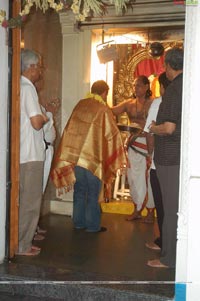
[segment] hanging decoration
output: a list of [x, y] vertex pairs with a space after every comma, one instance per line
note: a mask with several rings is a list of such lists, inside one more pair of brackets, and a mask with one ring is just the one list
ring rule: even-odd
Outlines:
[[163, 45], [159, 42], [155, 42], [150, 45], [150, 49], [149, 52], [150, 56], [154, 57], [158, 57], [158, 58], [163, 55], [164, 51], [164, 49]]
[[66, 10], [72, 10], [75, 16], [76, 20], [80, 21], [84, 21], [86, 18], [92, 14], [101, 15], [105, 14], [108, 2], [115, 6], [117, 14], [124, 12], [129, 4], [133, 1], [127, 0], [110, 0], [106, 1], [102, 0], [24, 0], [22, 6], [22, 10], [17, 17], [8, 19], [6, 17], [6, 12], [0, 8], [0, 25], [5, 28], [12, 28], [21, 27], [22, 23], [26, 20], [27, 14], [28, 16], [33, 6], [37, 9], [41, 9], [44, 14], [48, 9], [52, 9], [58, 12]]

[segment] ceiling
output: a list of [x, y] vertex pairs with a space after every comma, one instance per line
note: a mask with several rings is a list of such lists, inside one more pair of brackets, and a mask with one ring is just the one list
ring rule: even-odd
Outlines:
[[78, 24], [79, 29], [83, 30], [87, 28], [92, 28], [93, 32], [97, 34], [102, 34], [102, 30], [104, 30], [106, 36], [127, 35], [129, 36], [137, 34], [144, 42], [165, 41], [184, 40], [185, 6], [174, 4], [178, 2], [174, 0], [167, 1], [165, 0], [158, 1], [158, 0], [149, 1], [151, 0], [134, 0], [131, 8], [130, 6], [124, 14], [116, 15], [115, 7], [112, 5], [107, 6], [107, 12], [103, 17], [96, 16], [92, 17], [85, 21]]
[[[180, 41], [184, 40], [184, 26], [164, 26], [162, 27], [148, 27], [138, 28], [134, 27], [120, 28], [109, 28], [103, 29], [105, 33], [104, 32], [105, 37], [109, 37], [109, 39], [111, 39], [117, 36], [120, 36], [125, 38], [130, 41], [130, 43], [144, 42], [146, 43], [158, 41], [163, 42]], [[93, 32], [98, 35], [102, 35], [102, 29], [94, 29]]]

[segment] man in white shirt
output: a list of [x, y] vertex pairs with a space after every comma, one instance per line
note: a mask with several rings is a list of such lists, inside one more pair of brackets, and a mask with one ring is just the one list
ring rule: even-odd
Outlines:
[[20, 102], [21, 113], [20, 128], [20, 193], [19, 216], [19, 246], [17, 255], [31, 256], [38, 255], [41, 249], [31, 244], [35, 233], [39, 217], [42, 197], [43, 177], [43, 173], [45, 154], [45, 144], [43, 138], [43, 126], [48, 120], [47, 116], [42, 113], [38, 100], [38, 96], [34, 84], [41, 78], [41, 60], [40, 55], [30, 50], [24, 50], [21, 54], [21, 68], [22, 74], [21, 79]]
[[160, 104], [162, 100], [162, 96], [164, 95], [165, 90], [170, 83], [166, 76], [166, 73], [164, 72], [158, 78], [160, 86], [160, 93], [161, 97], [154, 99], [151, 105], [149, 110], [148, 115], [144, 129], [144, 132], [146, 132], [146, 135], [148, 152], [151, 156], [152, 160], [151, 162], [150, 173], [150, 180], [156, 209], [159, 232], [160, 235], [153, 241], [155, 242], [147, 242], [146, 245], [147, 248], [155, 250], [160, 250], [162, 247], [162, 228], [164, 212], [163, 208], [162, 197], [161, 191], [158, 178], [156, 172], [156, 168], [154, 162], [153, 156], [154, 150], [154, 135], [150, 134], [149, 131], [149, 126], [151, 125], [152, 121], [156, 121], [157, 116]]

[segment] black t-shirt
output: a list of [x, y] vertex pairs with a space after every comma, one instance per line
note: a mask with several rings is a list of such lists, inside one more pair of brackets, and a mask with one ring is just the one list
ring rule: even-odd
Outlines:
[[175, 78], [167, 88], [161, 102], [158, 113], [156, 123], [157, 125], [161, 124], [165, 122], [171, 122], [176, 124], [176, 129], [172, 135], [161, 136], [155, 135], [155, 148], [154, 159], [156, 164], [168, 166], [175, 165], [180, 165], [180, 154], [181, 132], [181, 126], [182, 104], [182, 83], [183, 77], [182, 73]]

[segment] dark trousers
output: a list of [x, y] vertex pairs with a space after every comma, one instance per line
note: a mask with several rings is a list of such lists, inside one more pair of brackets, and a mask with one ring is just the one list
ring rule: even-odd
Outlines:
[[176, 260], [176, 253], [177, 231], [177, 215], [178, 211], [179, 189], [179, 172], [180, 166], [178, 165], [170, 166], [166, 166], [156, 165], [156, 169], [161, 189], [162, 195], [164, 214], [162, 229], [162, 249], [160, 261], [164, 264], [172, 268], [176, 267], [175, 266]]
[[151, 169], [150, 172], [150, 181], [152, 189], [152, 191], [154, 199], [155, 206], [157, 214], [158, 228], [159, 226], [160, 237], [156, 238], [154, 242], [156, 244], [161, 248], [162, 248], [162, 227], [164, 214], [163, 207], [162, 196], [159, 181], [157, 176], [156, 169]]

